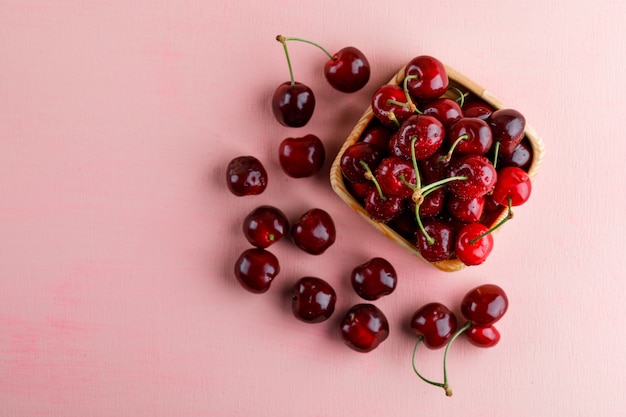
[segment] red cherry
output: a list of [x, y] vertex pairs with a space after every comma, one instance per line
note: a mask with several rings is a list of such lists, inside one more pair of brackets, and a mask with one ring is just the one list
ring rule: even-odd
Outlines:
[[411, 162], [403, 158], [394, 156], [390, 156], [382, 160], [375, 172], [375, 176], [381, 188], [383, 195], [404, 198], [410, 197], [414, 193], [414, 189], [409, 185], [416, 186], [416, 173]]
[[279, 162], [284, 172], [290, 177], [297, 178], [309, 177], [318, 173], [321, 169], [325, 160], [325, 150], [322, 142], [316, 135], [308, 134], [300, 138], [287, 138], [282, 141], [279, 147]]
[[492, 106], [485, 102], [478, 100], [465, 101], [462, 109], [464, 117], [473, 117], [481, 119], [487, 121], [493, 112], [494, 110]]
[[532, 162], [532, 149], [530, 145], [525, 140], [517, 144], [511, 153], [504, 153], [499, 155], [498, 164], [499, 168], [510, 166], [515, 166], [526, 170]]
[[437, 349], [445, 346], [457, 329], [457, 320], [455, 315], [444, 305], [440, 303], [430, 303], [425, 305], [416, 311], [411, 318], [410, 327], [416, 335], [421, 336], [425, 345], [432, 349]]
[[267, 185], [267, 173], [261, 162], [256, 158], [252, 156], [240, 156], [230, 161], [227, 167], [226, 174], [226, 179], [229, 190], [236, 196], [258, 195], [264, 191]]
[[375, 186], [370, 186], [366, 194], [364, 202], [364, 208], [373, 220], [381, 222], [389, 222], [398, 217], [405, 207], [405, 201], [403, 198], [391, 196], [381, 196], [380, 193]]
[[414, 110], [409, 106], [405, 93], [402, 87], [391, 84], [385, 84], [377, 89], [372, 97], [371, 104], [372, 111], [374, 115], [381, 124], [390, 128], [397, 129], [406, 119], [415, 114]]
[[506, 154], [511, 153], [516, 146], [520, 143], [524, 136], [524, 131], [526, 122], [524, 116], [519, 112], [513, 109], [499, 109], [492, 113], [488, 121], [492, 131], [494, 141], [500, 142], [500, 153]]
[[403, 157], [408, 160], [412, 160], [412, 147], [414, 148], [416, 161], [423, 160], [428, 158], [434, 154], [441, 146], [444, 140], [445, 134], [443, 126], [440, 121], [431, 116], [418, 114], [410, 117], [404, 121], [398, 131], [392, 137], [390, 141], [390, 150], [392, 155]]
[[431, 243], [423, 233], [418, 231], [417, 236], [417, 248], [421, 256], [426, 260], [430, 262], [439, 262], [450, 258], [455, 241], [454, 230], [452, 226], [442, 221], [436, 220], [423, 222], [424, 229], [432, 239]]
[[395, 290], [397, 283], [397, 274], [393, 266], [385, 258], [375, 257], [362, 264], [355, 267], [351, 273], [351, 283], [356, 293], [363, 299], [372, 301], [378, 299], [383, 296], [390, 294]]
[[432, 101], [421, 107], [421, 110], [423, 114], [435, 117], [436, 119], [440, 121], [446, 130], [454, 123], [463, 117], [463, 113], [458, 103], [452, 99], [446, 98], [439, 98]]
[[[437, 188], [424, 196], [424, 198], [419, 207], [419, 217], [425, 219], [434, 217], [441, 213], [444, 207], [446, 199], [446, 195], [445, 188]], [[413, 213], [414, 211], [414, 204], [412, 201], [411, 207], [413, 207]]]
[[294, 284], [292, 291], [292, 311], [295, 317], [302, 321], [309, 323], [318, 323], [327, 320], [334, 312], [337, 297], [335, 291], [329, 283], [317, 277], [303, 277]]
[[471, 223], [463, 227], [459, 232], [456, 239], [455, 249], [455, 253], [458, 259], [466, 265], [471, 266], [480, 265], [487, 259], [493, 248], [493, 236], [489, 233], [482, 237], [489, 229], [484, 225], [480, 223]]
[[448, 177], [465, 177], [465, 180], [461, 180], [453, 181], [448, 184], [449, 190], [458, 195], [469, 197], [476, 197], [483, 196], [493, 189], [498, 178], [496, 170], [491, 162], [486, 157], [478, 155], [467, 155], [451, 162], [448, 166]]
[[461, 311], [464, 317], [474, 325], [484, 327], [489, 326], [497, 322], [506, 312], [508, 308], [508, 297], [502, 288], [494, 284], [483, 284], [469, 291], [464, 297], [461, 304]]
[[315, 107], [315, 97], [312, 90], [304, 84], [297, 82], [290, 82], [288, 81], [279, 85], [275, 91], [272, 98], [272, 107], [273, 113], [277, 121], [284, 126], [293, 127], [301, 127], [307, 124], [311, 118]]
[[257, 207], [253, 210], [244, 218], [243, 225], [243, 233], [247, 240], [253, 245], [260, 248], [266, 248], [283, 238], [288, 231], [289, 227], [288, 220], [282, 211], [275, 207], [267, 205]]
[[484, 211], [485, 201], [485, 196], [473, 197], [466, 197], [457, 195], [451, 193], [446, 200], [446, 210], [454, 219], [464, 223], [474, 223], [480, 221]]
[[474, 154], [479, 155], [483, 155], [487, 153], [491, 147], [493, 142], [492, 133], [488, 124], [484, 121], [478, 118], [470, 118], [464, 117], [452, 125], [449, 130], [446, 137], [448, 144], [454, 146], [453, 151], [461, 155]]
[[342, 337], [346, 345], [352, 349], [359, 352], [366, 353], [373, 350], [386, 340], [389, 334], [389, 326], [387, 318], [381, 310], [372, 304], [357, 304], [350, 309], [343, 318], [340, 323], [340, 329]]
[[383, 153], [381, 149], [372, 143], [360, 142], [356, 142], [348, 147], [341, 156], [340, 163], [341, 172], [348, 181], [354, 183], [369, 183], [370, 179], [366, 176], [368, 167], [372, 171], [374, 171], [383, 158]]
[[498, 180], [493, 191], [492, 197], [499, 205], [508, 206], [510, 198], [511, 206], [518, 206], [526, 202], [530, 197], [532, 189], [532, 183], [530, 178], [526, 172], [520, 168], [516, 167], [506, 167], [498, 171]]
[[273, 280], [278, 274], [280, 270], [279, 262], [275, 255], [264, 249], [256, 248], [252, 248], [243, 252], [235, 262], [234, 273], [239, 283], [247, 290], [253, 293], [263, 293], [268, 291]]
[[389, 141], [393, 132], [388, 128], [381, 124], [375, 123], [375, 118], [366, 129], [361, 136], [359, 142], [370, 143], [380, 148], [381, 150], [386, 151], [388, 148]]
[[418, 99], [434, 99], [440, 97], [448, 88], [449, 82], [445, 67], [438, 59], [430, 56], [422, 55], [414, 58], [408, 63], [405, 69], [405, 73], [407, 77], [417, 77], [408, 81], [407, 87], [412, 96]]
[[358, 49], [350, 46], [341, 49], [333, 55], [331, 59], [327, 61], [324, 67], [324, 75], [331, 86], [342, 92], [349, 93], [356, 92], [366, 85], [370, 77], [370, 66], [368, 61], [364, 54]]
[[313, 208], [304, 213], [294, 224], [291, 230], [292, 239], [299, 248], [312, 255], [319, 255], [323, 253], [335, 242], [336, 236], [336, 231], [334, 223], [330, 215], [324, 210], [317, 208]]
[[474, 345], [478, 347], [488, 348], [497, 345], [501, 337], [499, 332], [496, 327], [492, 326], [472, 326], [464, 332], [467, 336], [469, 341]]

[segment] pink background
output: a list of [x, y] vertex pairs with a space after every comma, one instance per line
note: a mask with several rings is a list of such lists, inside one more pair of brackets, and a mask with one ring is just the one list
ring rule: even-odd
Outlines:
[[[617, 416], [625, 407], [626, 370], [624, 356], [626, 302], [623, 223], [626, 143], [622, 126], [626, 107], [625, 6], [611, 0], [550, 3], [545, 1], [395, 2], [233, 2], [165, 0], [0, 0], [0, 416], [399, 416], [434, 415], [493, 416]], [[486, 264], [448, 275], [422, 263], [367, 225], [332, 192], [328, 180], [329, 164], [376, 88], [415, 55], [432, 54], [490, 90], [505, 103], [521, 111], [546, 143], [547, 153], [531, 199], [496, 237], [496, 247]], [[451, 349], [449, 363], [453, 398], [417, 379], [409, 363], [415, 338], [404, 330], [412, 312], [425, 303], [439, 300], [457, 311], [461, 297], [472, 287], [488, 281], [502, 286], [510, 296], [510, 310], [498, 325], [503, 337], [498, 347], [482, 351], [461, 340]], [[259, 204], [275, 204], [293, 220], [314, 205], [330, 212], [338, 226], [338, 242], [320, 257], [304, 254], [286, 240], [272, 248], [283, 268], [269, 293], [255, 296], [239, 287], [232, 273], [233, 261], [248, 245], [240, 232], [242, 217]], [[319, 102], [314, 117], [304, 129], [288, 129], [275, 122], [268, 107], [273, 88], [289, 78], [283, 52], [273, 38], [278, 34], [310, 38], [333, 50], [352, 44], [366, 52], [372, 67], [372, 81], [360, 92], [347, 96], [326, 86], [320, 69], [326, 59], [319, 50], [303, 44], [290, 45], [296, 78], [312, 86]], [[383, 256], [396, 266], [400, 279], [396, 293], [376, 302], [391, 321], [391, 337], [370, 354], [355, 353], [343, 345], [335, 328], [342, 313], [359, 300], [346, 281], [352, 267], [374, 256]], [[337, 312], [329, 322], [311, 326], [293, 319], [286, 293], [297, 277], [317, 275], [333, 283], [339, 295]], [[329, 154], [323, 172], [315, 178], [291, 180], [279, 168], [275, 150], [284, 136], [320, 135]], [[271, 177], [265, 194], [238, 199], [225, 188], [224, 173], [228, 160], [243, 154], [255, 155], [265, 163]], [[441, 351], [419, 352], [421, 370], [439, 380]]]

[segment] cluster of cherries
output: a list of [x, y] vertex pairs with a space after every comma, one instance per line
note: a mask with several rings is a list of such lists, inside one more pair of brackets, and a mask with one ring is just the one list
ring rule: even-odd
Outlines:
[[[530, 197], [531, 181], [526, 171], [532, 162], [532, 149], [524, 134], [525, 117], [514, 109], [495, 109], [487, 103], [450, 85], [444, 65], [434, 57], [418, 55], [407, 64], [402, 85], [388, 84], [382, 86], [372, 95], [371, 106], [374, 117], [357, 142], [347, 148], [340, 158], [340, 167], [350, 192], [361, 203], [373, 220], [386, 223], [403, 237], [412, 242], [425, 260], [435, 262], [456, 258], [468, 265], [477, 265], [484, 262], [493, 249], [492, 232], [512, 217], [511, 207], [523, 204]], [[488, 227], [503, 207], [508, 209], [507, 216], [492, 227]], [[452, 91], [458, 99], [449, 98]]]
[[[443, 388], [448, 396], [452, 396], [452, 391], [449, 385], [446, 363], [449, 346], [461, 335], [465, 335], [472, 344], [479, 347], [487, 348], [495, 346], [500, 341], [500, 334], [494, 324], [501, 319], [508, 309], [508, 297], [502, 288], [493, 284], [484, 284], [474, 288], [465, 294], [460, 305], [461, 314], [467, 322], [459, 328], [456, 316], [449, 308], [438, 302], [429, 303], [419, 308], [413, 315], [410, 322], [411, 329], [418, 337], [413, 353], [412, 362], [415, 373], [424, 381], [432, 385]], [[439, 349], [445, 346], [445, 351], [443, 359], [443, 382], [436, 382], [422, 376], [415, 365], [415, 358], [418, 347], [421, 343], [431, 349]]]

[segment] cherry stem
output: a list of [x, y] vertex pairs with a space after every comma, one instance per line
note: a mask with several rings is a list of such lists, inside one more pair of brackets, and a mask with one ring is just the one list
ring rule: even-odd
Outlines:
[[423, 338], [421, 335], [417, 340], [417, 341], [413, 350], [412, 359], [412, 365], [413, 369], [417, 376], [425, 382], [432, 385], [446, 389], [445, 384], [443, 383], [435, 382], [426, 378], [419, 373], [415, 364], [415, 358], [418, 347], [421, 342], [422, 342]]
[[464, 140], [469, 139], [469, 135], [468, 134], [464, 134], [460, 136], [455, 140], [447, 154], [444, 158], [444, 162], [448, 163], [451, 160], [453, 152], [459, 143]]
[[294, 37], [283, 37], [283, 42], [290, 41], [297, 41], [307, 43], [317, 47], [318, 48], [324, 52], [331, 60], [336, 61], [338, 58], [334, 56], [330, 53], [323, 47], [315, 42], [300, 38]]
[[291, 86], [295, 85], [295, 81], [291, 62], [288, 50], [286, 43], [286, 39], [285, 37], [281, 35], [277, 35], [276, 40], [282, 44], [285, 53], [288, 66], [290, 75], [291, 85]]
[[508, 197], [508, 211], [506, 216], [502, 220], [492, 227], [480, 235], [475, 238], [470, 240], [469, 242], [472, 246], [479, 240], [498, 229], [508, 221], [514, 217], [514, 214], [512, 210], [512, 202], [511, 197]]
[[496, 168], [497, 160], [498, 160], [499, 150], [501, 143], [498, 141], [496, 141], [494, 148], [494, 158], [493, 167]]
[[463, 93], [463, 91], [456, 87], [452, 87], [452, 89], [456, 91], [459, 95], [459, 96], [456, 100], [459, 105], [459, 107], [463, 107], [465, 100], [465, 98], [470, 94], [468, 93]]
[[397, 105], [402, 107], [407, 108], [410, 106], [409, 103], [404, 103], [396, 100], [390, 99], [388, 99], [386, 103], [388, 106], [392, 104]]
[[429, 184], [421, 189], [422, 193], [425, 194], [430, 191], [434, 191], [435, 188], [438, 188], [443, 185], [450, 182], [459, 180], [461, 181], [465, 181], [469, 178], [466, 176], [451, 176], [453, 177], [448, 177], [434, 182]]
[[405, 94], [405, 96], [407, 100], [408, 106], [412, 112], [415, 112], [419, 114], [423, 114], [417, 107], [412, 100], [409, 93], [408, 88], [408, 81], [413, 79], [417, 79], [420, 77], [417, 75], [409, 75], [404, 78], [403, 83], [403, 90]]
[[401, 125], [394, 112], [392, 111], [388, 111], [387, 115], [388, 119], [392, 121], [398, 128], [402, 126]]
[[366, 171], [365, 178], [373, 182], [378, 192], [380, 197], [382, 200], [386, 200], [386, 198], [383, 193], [379, 183], [372, 172], [370, 168], [366, 162], [362, 160], [358, 161], [362, 167], [363, 166]]
[[447, 374], [447, 357], [449, 348], [454, 341], [459, 336], [463, 333], [473, 325], [471, 321], [469, 321], [454, 334], [448, 342], [445, 349], [443, 363], [443, 369], [444, 379], [443, 386], [446, 392], [446, 396], [452, 396], [452, 391], [449, 386]]

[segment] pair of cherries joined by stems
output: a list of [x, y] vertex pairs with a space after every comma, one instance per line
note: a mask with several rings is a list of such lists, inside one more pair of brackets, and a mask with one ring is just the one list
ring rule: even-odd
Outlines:
[[[450, 309], [441, 303], [435, 302], [427, 304], [418, 309], [413, 315], [410, 322], [410, 328], [418, 338], [413, 351], [412, 362], [414, 372], [424, 381], [432, 385], [443, 388], [447, 396], [452, 396], [452, 391], [448, 382], [447, 357], [450, 346], [460, 336], [464, 334], [473, 345], [485, 348], [493, 347], [498, 344], [501, 336], [494, 324], [500, 320], [508, 309], [508, 297], [502, 288], [494, 284], [484, 284], [470, 290], [463, 298], [460, 307], [461, 313], [466, 321], [459, 329], [456, 316]], [[416, 353], [420, 344], [424, 344], [428, 349], [439, 349], [445, 347], [443, 359], [443, 382], [433, 381], [423, 376], [418, 370], [416, 364]]]

